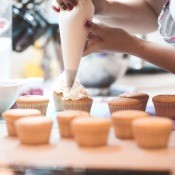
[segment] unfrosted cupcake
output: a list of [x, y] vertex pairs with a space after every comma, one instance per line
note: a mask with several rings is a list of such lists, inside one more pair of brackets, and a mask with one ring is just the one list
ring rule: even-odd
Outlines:
[[154, 96], [152, 100], [155, 108], [156, 114], [156, 115], [166, 117], [173, 119], [175, 119], [175, 95], [156, 95], [158, 96]]
[[74, 135], [74, 137], [79, 146], [87, 146], [91, 147], [96, 146], [102, 146], [106, 144], [111, 123], [109, 119], [101, 118], [96, 118], [90, 117], [92, 118], [85, 117], [87, 118], [81, 118], [75, 119], [72, 123], [72, 127]]
[[15, 125], [14, 123], [19, 119], [24, 118], [22, 117], [33, 116], [40, 116], [41, 114], [42, 113], [38, 110], [34, 109], [11, 109], [7, 111], [2, 114], [2, 115], [6, 122], [8, 134], [10, 136], [16, 136], [16, 130]]
[[37, 109], [41, 111], [42, 115], [46, 115], [46, 111], [48, 106], [49, 100], [50, 99], [44, 96], [36, 95], [26, 95], [24, 96], [19, 97], [16, 101], [17, 107], [18, 108], [24, 108]]
[[148, 113], [142, 111], [134, 110], [126, 110], [122, 111], [119, 111], [112, 113], [111, 118], [112, 118], [112, 122], [115, 130], [115, 133], [116, 137], [123, 139], [133, 139], [132, 126], [131, 128], [132, 124], [132, 123], [135, 119], [149, 117]]
[[135, 120], [132, 125], [133, 134], [137, 144], [141, 147], [144, 148], [150, 148], [154, 149], [163, 148], [167, 147], [168, 142], [173, 126], [173, 122], [169, 119], [157, 117], [151, 117], [153, 118], [149, 118], [139, 119]]
[[75, 84], [69, 92], [69, 89], [65, 89], [64, 93], [63, 94], [63, 98], [61, 99], [64, 111], [65, 110], [80, 110], [85, 111], [90, 113], [92, 104], [93, 103], [93, 99], [90, 97], [88, 95], [86, 91], [82, 85], [76, 86]]
[[130, 93], [125, 93], [118, 96], [121, 98], [127, 98], [136, 99], [140, 101], [142, 105], [142, 110], [145, 111], [146, 107], [149, 97], [149, 95], [145, 93], [139, 92], [132, 92]]
[[31, 117], [27, 117], [25, 118], [19, 119], [19, 120], [15, 122], [16, 129], [17, 133], [17, 135], [21, 143], [25, 144], [29, 144], [33, 145], [38, 144], [47, 144], [49, 141], [50, 136], [51, 132], [52, 124], [52, 120], [48, 118], [44, 117], [35, 117], [37, 118]]
[[142, 106], [141, 102], [135, 99], [123, 98], [117, 98], [119, 97], [115, 98], [109, 101], [108, 102], [109, 109], [111, 114], [116, 111], [123, 110], [142, 110]]
[[60, 134], [60, 136], [64, 138], [64, 137], [67, 138], [72, 138], [73, 136], [73, 134], [71, 126], [72, 121], [77, 118], [82, 117], [90, 117], [90, 114], [88, 112], [75, 110], [65, 110], [67, 111], [58, 112], [57, 115], [57, 120], [59, 128]]

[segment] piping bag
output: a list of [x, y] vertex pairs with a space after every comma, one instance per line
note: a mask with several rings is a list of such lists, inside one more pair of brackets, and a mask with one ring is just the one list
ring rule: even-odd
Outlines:
[[95, 9], [92, 0], [78, 0], [78, 5], [74, 7], [71, 11], [65, 10], [61, 10], [59, 14], [59, 22], [60, 34], [62, 49], [64, 66], [66, 81], [69, 90], [71, 89], [74, 83], [77, 73], [80, 62], [86, 42], [88, 35], [88, 30], [87, 32], [84, 26], [85, 19], [86, 20], [92, 20], [94, 13]]

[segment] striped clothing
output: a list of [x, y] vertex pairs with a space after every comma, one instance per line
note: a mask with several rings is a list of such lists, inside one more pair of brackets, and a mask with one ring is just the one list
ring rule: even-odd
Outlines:
[[172, 17], [170, 13], [169, 6], [169, 0], [165, 5], [159, 17], [158, 21], [159, 27], [159, 31], [161, 35], [164, 39], [165, 41], [174, 46], [175, 46], [175, 21]]

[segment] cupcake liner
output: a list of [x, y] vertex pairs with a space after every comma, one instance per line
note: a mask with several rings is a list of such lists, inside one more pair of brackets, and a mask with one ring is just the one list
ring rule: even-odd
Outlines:
[[64, 96], [61, 94], [54, 93], [53, 95], [54, 103], [56, 111], [63, 111], [63, 106], [62, 105], [61, 98]]
[[48, 106], [48, 102], [44, 102], [46, 103], [41, 103], [35, 104], [37, 103], [33, 104], [35, 103], [17, 103], [17, 108], [26, 109], [36, 109], [40, 110], [42, 115], [46, 115], [47, 108]]
[[124, 105], [126, 106], [122, 105], [124, 106], [118, 105], [112, 105], [108, 104], [109, 108], [111, 114], [116, 111], [123, 110], [142, 110], [142, 105], [141, 104], [137, 105]]
[[91, 108], [93, 101], [86, 101], [85, 102], [83, 101], [81, 102], [69, 100], [67, 101], [62, 101], [63, 109], [66, 110], [79, 110], [86, 111], [90, 113], [91, 109]]
[[175, 119], [175, 103], [164, 103], [166, 102], [162, 103], [153, 101], [157, 117], [158, 116], [166, 117], [171, 119]]
[[142, 98], [134, 98], [140, 101], [142, 105], [142, 110], [145, 111], [146, 109], [147, 104], [149, 97], [146, 97]]
[[171, 130], [167, 130], [165, 133], [165, 131], [163, 132], [159, 131], [155, 132], [156, 131], [152, 132], [151, 130], [149, 131], [150, 130], [145, 130], [133, 127], [133, 132], [135, 140], [138, 145], [139, 146], [143, 148], [155, 148], [153, 149], [159, 148], [163, 148], [167, 147], [168, 142]]

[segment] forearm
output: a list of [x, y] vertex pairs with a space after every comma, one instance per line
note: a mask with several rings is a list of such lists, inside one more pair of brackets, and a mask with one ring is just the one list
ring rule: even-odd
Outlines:
[[138, 33], [143, 34], [151, 32], [157, 29], [157, 17], [158, 17], [152, 8], [150, 8], [150, 5], [143, 0], [131, 0], [127, 1], [119, 0], [121, 1], [111, 0], [107, 0], [104, 9], [105, 10], [102, 14], [96, 15], [96, 18], [102, 22], [102, 23], [111, 27], [115, 27], [122, 28], [126, 30], [131, 33]]
[[133, 39], [135, 40], [134, 42], [132, 50], [130, 50], [130, 53], [147, 61], [164, 69], [172, 73], [175, 73], [175, 49], [174, 47], [170, 45], [168, 46], [164, 46], [154, 43], [140, 39], [136, 38]]

